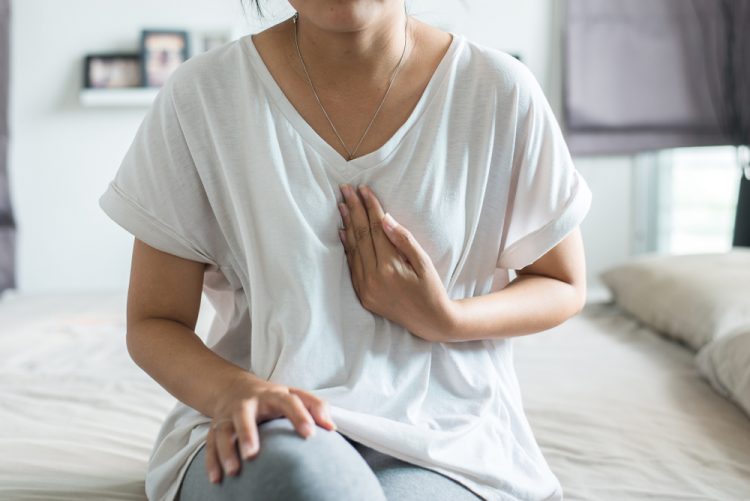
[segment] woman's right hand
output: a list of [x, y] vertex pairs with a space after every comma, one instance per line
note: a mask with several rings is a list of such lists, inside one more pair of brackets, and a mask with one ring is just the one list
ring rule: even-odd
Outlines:
[[316, 423], [329, 430], [335, 430], [336, 426], [332, 421], [327, 403], [318, 397], [300, 389], [277, 384], [255, 378], [248, 373], [248, 377], [240, 377], [223, 393], [217, 402], [212, 422], [209, 428], [206, 445], [206, 469], [211, 483], [218, 483], [222, 475], [222, 464], [224, 473], [235, 475], [239, 470], [240, 463], [234, 441], [238, 441], [242, 459], [253, 459], [257, 454], [260, 446], [257, 427], [259, 423], [280, 417], [287, 417], [302, 436], [306, 438], [313, 435]]

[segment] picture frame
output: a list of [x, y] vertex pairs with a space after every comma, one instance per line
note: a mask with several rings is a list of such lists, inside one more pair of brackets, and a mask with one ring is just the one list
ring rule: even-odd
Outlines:
[[195, 53], [199, 53], [206, 52], [232, 41], [232, 34], [230, 30], [226, 29], [207, 29], [195, 32], [192, 38], [196, 41], [191, 45]]
[[142, 67], [139, 53], [114, 52], [108, 53], [87, 54], [84, 59], [83, 76], [84, 88], [90, 89], [95, 88], [99, 89], [114, 88], [128, 88], [141, 86], [142, 80]]
[[140, 84], [144, 87], [160, 87], [165, 83], [176, 68], [190, 57], [189, 36], [187, 30], [159, 29], [143, 29], [141, 32], [140, 53], [142, 79]]

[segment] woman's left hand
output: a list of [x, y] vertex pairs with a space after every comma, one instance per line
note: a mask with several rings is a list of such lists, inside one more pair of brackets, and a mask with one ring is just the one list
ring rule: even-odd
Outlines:
[[345, 230], [338, 230], [344, 247], [354, 288], [363, 307], [401, 325], [415, 335], [429, 341], [443, 342], [448, 340], [452, 326], [454, 304], [448, 295], [430, 257], [406, 228], [393, 221], [394, 227], [389, 229], [382, 207], [373, 192], [367, 187], [360, 186], [359, 194], [350, 185], [340, 185], [345, 203], [338, 203]]

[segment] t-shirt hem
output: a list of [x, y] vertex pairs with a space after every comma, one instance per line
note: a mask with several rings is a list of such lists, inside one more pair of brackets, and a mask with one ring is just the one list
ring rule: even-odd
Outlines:
[[170, 486], [161, 498], [161, 501], [177, 501], [181, 490], [182, 484], [187, 474], [187, 471], [192, 462], [206, 442], [205, 439], [200, 442], [197, 445], [182, 465], [176, 476], [176, 480]]
[[[465, 476], [457, 474], [450, 470], [441, 467], [417, 457], [400, 452], [352, 433], [350, 431], [344, 432], [340, 430], [341, 433], [362, 444], [375, 450], [396, 458], [439, 473], [455, 481], [463, 486], [485, 501], [519, 501], [517, 498], [507, 493], [502, 492], [497, 489], [472, 480]], [[543, 501], [557, 501], [563, 498], [557, 497], [558, 489]]]

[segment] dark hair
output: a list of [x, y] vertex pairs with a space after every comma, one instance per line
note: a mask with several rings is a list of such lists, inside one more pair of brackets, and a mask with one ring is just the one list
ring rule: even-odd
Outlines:
[[[263, 13], [260, 6], [260, 0], [247, 0], [249, 1], [253, 4], [254, 4], [259, 17], [263, 19]], [[240, 0], [241, 5], [243, 9], [243, 13], [244, 11], [246, 15], [245, 6], [245, 0]]]

